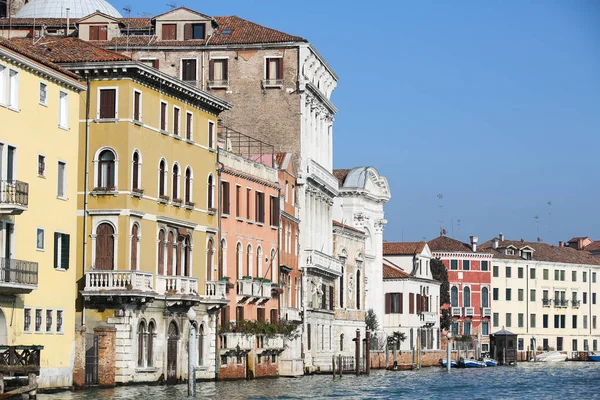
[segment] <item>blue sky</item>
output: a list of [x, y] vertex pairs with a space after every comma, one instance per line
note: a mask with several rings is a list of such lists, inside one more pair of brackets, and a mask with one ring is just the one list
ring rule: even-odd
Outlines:
[[[336, 0], [305, 0], [301, 3], [266, 0], [231, 0], [227, 2], [176, 1], [176, 6], [184, 5], [210, 15], [234, 15], [311, 40], [341, 78], [332, 98], [339, 110], [334, 127], [334, 168], [372, 165], [388, 178], [393, 197], [386, 207], [387, 228], [384, 236], [388, 241], [432, 239], [439, 234], [440, 204], [436, 194], [443, 193], [444, 226], [449, 235], [466, 242], [473, 233], [485, 241], [502, 231], [510, 239], [536, 240], [538, 233], [542, 240], [553, 243], [582, 235], [600, 240], [600, 102], [600, 2], [594, 0], [426, 1], [397, 1], [373, 0], [367, 3]], [[129, 5], [132, 16], [155, 15], [167, 10], [169, 1], [108, 0], [119, 9]]]

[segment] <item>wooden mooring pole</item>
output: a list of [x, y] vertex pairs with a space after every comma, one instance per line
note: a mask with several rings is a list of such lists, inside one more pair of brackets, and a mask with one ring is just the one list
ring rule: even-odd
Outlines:
[[335, 355], [332, 355], [332, 367], [333, 379], [335, 379], [336, 374], [336, 370]]
[[355, 342], [355, 373], [357, 376], [360, 375], [360, 359], [361, 361], [360, 355], [361, 351], [360, 350], [361, 343], [360, 336], [360, 331], [358, 328], [356, 331], [356, 335], [355, 339], [353, 339]]
[[341, 353], [338, 357], [339, 363], [338, 361], [339, 375], [341, 379], [343, 372], [342, 357]]
[[370, 373], [370, 341], [371, 333], [369, 329], [367, 329], [366, 332], [366, 339], [365, 360], [365, 371], [368, 376]]

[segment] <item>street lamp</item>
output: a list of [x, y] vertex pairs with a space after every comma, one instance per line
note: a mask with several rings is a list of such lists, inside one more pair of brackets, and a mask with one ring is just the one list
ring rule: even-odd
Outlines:
[[450, 372], [451, 368], [451, 359], [450, 342], [451, 337], [452, 339], [452, 334], [449, 330], [447, 334], [446, 333], [447, 343], [447, 371]]
[[190, 327], [188, 349], [188, 396], [196, 397], [196, 374], [194, 362], [194, 357], [196, 352], [195, 348], [196, 340], [196, 333], [194, 324], [193, 324], [196, 318], [196, 313], [191, 306], [187, 313], [187, 317], [190, 322]]

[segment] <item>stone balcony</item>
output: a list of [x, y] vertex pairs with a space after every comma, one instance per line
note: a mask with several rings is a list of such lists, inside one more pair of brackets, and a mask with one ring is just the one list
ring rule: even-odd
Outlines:
[[455, 316], [460, 317], [461, 315], [461, 307], [451, 307], [451, 316]]
[[29, 261], [17, 260], [10, 258], [0, 258], [0, 264], [1, 268], [0, 273], [0, 295], [6, 295], [27, 294], [38, 288], [38, 263]]
[[490, 318], [492, 315], [492, 311], [490, 307], [482, 307], [481, 310], [481, 317], [484, 318]]
[[29, 187], [28, 183], [14, 180], [2, 180], [0, 183], [0, 214], [5, 215], [19, 215], [28, 209], [28, 203]]
[[264, 302], [268, 301], [271, 297], [271, 292], [272, 286], [271, 282], [265, 282], [256, 280], [246, 279], [237, 279], [237, 295], [241, 297], [241, 301], [243, 302], [248, 300], [253, 303], [259, 301]]
[[181, 276], [156, 276], [156, 290], [158, 294], [173, 295], [185, 295], [198, 296], [199, 293], [198, 288], [198, 279], [196, 278]]
[[342, 262], [334, 257], [325, 254], [317, 250], [306, 250], [304, 255], [306, 260], [307, 269], [313, 273], [325, 275], [334, 278], [342, 275]]
[[206, 291], [205, 293], [207, 297], [218, 299], [222, 299], [226, 298], [226, 288], [227, 282], [223, 281], [206, 281]]
[[287, 321], [301, 321], [300, 310], [295, 308], [287, 308], [287, 307], [281, 309], [281, 319]]
[[337, 179], [333, 176], [332, 172], [329, 171], [313, 159], [309, 159], [307, 165], [307, 178], [312, 180], [327, 189], [332, 195], [336, 196], [339, 191], [339, 183]]
[[220, 336], [220, 349], [234, 349], [238, 348], [244, 350], [244, 349], [249, 350], [254, 348], [254, 337], [255, 336], [237, 332], [221, 333]]
[[155, 298], [157, 294], [154, 289], [153, 280], [153, 274], [144, 272], [127, 270], [89, 270], [84, 272], [85, 278], [85, 286], [82, 292], [85, 300], [92, 305], [105, 306], [108, 304], [117, 304], [140, 303], [150, 302]]
[[440, 318], [440, 317], [439, 313], [435, 312], [422, 312], [421, 317], [422, 315], [422, 321], [426, 324], [432, 324], [434, 325], [439, 322]]
[[473, 307], [463, 307], [463, 315], [466, 317], [473, 317], [475, 313], [475, 308]]

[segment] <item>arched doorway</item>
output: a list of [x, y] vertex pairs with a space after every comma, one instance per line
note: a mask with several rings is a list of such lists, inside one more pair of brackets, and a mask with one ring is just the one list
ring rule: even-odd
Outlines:
[[168, 331], [167, 361], [167, 381], [172, 382], [177, 381], [177, 355], [178, 351], [179, 331], [176, 323], [172, 321], [169, 326]]
[[4, 312], [0, 309], [0, 346], [4, 345], [8, 345], [8, 341], [7, 328], [6, 320]]

